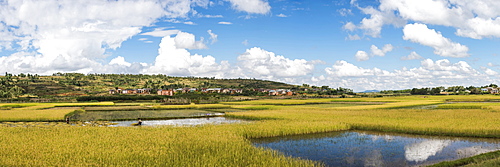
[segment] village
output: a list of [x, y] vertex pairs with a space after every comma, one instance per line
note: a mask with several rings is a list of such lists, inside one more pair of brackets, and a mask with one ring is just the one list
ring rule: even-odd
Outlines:
[[[181, 93], [192, 93], [196, 92], [207, 93], [232, 94], [239, 94], [243, 93], [243, 89], [221, 88], [200, 88], [202, 89], [196, 88], [179, 88], [177, 89], [157, 89], [156, 92], [157, 95], [162, 95], [173, 96], [174, 94]], [[109, 94], [152, 94], [156, 91], [150, 88], [134, 89], [124, 89], [116, 88], [118, 89], [113, 89], [109, 90]], [[291, 96], [296, 94], [292, 91], [288, 89], [268, 89], [260, 88], [258, 89], [251, 89], [252, 91], [264, 93], [270, 96]]]

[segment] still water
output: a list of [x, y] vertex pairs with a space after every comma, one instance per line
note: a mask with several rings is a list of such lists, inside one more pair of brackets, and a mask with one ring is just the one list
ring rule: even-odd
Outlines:
[[454, 160], [464, 158], [483, 153], [500, 150], [500, 141], [492, 139], [464, 138], [398, 134], [392, 133], [384, 133], [361, 131], [345, 131], [338, 132], [280, 137], [255, 139], [251, 140], [254, 145], [258, 147], [264, 147], [279, 151], [286, 155], [323, 162], [327, 166], [417, 166], [428, 165], [444, 161]]
[[[195, 118], [181, 119], [159, 120], [143, 120], [142, 126], [157, 126], [161, 125], [180, 126], [193, 126], [207, 124], [223, 124], [234, 123], [238, 123], [242, 122], [242, 120], [226, 118], [224, 117], [209, 117], [205, 118]], [[131, 126], [131, 124], [136, 123], [138, 122], [136, 121], [111, 121], [111, 123], [118, 123], [115, 125], [111, 125], [111, 127], [114, 126]]]

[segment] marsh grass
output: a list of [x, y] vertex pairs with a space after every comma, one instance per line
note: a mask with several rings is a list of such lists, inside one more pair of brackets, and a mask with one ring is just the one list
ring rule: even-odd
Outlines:
[[468, 166], [472, 166], [485, 167], [492, 166], [490, 167], [499, 166], [500, 164], [500, 155], [500, 151], [494, 151], [496, 152], [485, 153], [471, 157], [457, 160], [453, 161], [447, 161], [428, 166], [429, 167], [449, 167]]
[[[321, 166], [316, 162], [287, 157], [272, 150], [253, 147], [247, 138], [255, 138], [348, 130], [370, 130], [392, 132], [449, 136], [500, 138], [500, 112], [491, 112], [491, 109], [497, 109], [497, 105], [485, 106], [475, 109], [409, 109], [403, 107], [423, 105], [440, 104], [454, 96], [410, 96], [408, 97], [370, 98], [347, 99], [359, 102], [376, 102], [380, 104], [370, 105], [325, 107], [317, 102], [329, 103], [346, 99], [276, 100], [262, 100], [228, 103], [200, 107], [200, 105], [152, 106], [157, 109], [197, 109], [201, 108], [246, 110], [243, 112], [227, 112], [226, 116], [254, 120], [249, 123], [199, 126], [191, 127], [161, 127], [157, 128], [141, 127], [108, 128], [98, 127], [9, 128], [0, 126], [0, 146], [2, 150], [0, 157], [0, 166], [97, 166], [105, 164], [107, 166]], [[484, 164], [499, 164], [500, 158], [488, 157]], [[456, 96], [458, 98], [469, 99], [469, 96]], [[483, 96], [489, 99], [497, 98], [497, 96]], [[289, 105], [291, 104], [316, 104], [314, 105]]]
[[73, 127], [64, 127], [48, 129], [30, 128], [3, 128], [2, 132], [10, 135], [0, 135], [0, 148], [18, 148], [16, 149], [4, 149], [0, 155], [0, 162], [2, 166], [98, 166], [102, 165], [111, 166], [321, 166], [318, 162], [287, 157], [280, 153], [267, 149], [253, 147], [248, 140], [233, 132], [216, 126], [191, 127], [180, 128], [162, 127], [152, 128], [144, 127], [136, 128], [132, 127], [126, 128]]
[[72, 120], [89, 121], [111, 121], [132, 120], [136, 120], [139, 118], [147, 120], [156, 119], [166, 119], [183, 118], [206, 117], [207, 115], [211, 115], [215, 112], [211, 112], [202, 110], [190, 109], [184, 109], [182, 110], [143, 110], [121, 111], [97, 111], [77, 112], [70, 116]]

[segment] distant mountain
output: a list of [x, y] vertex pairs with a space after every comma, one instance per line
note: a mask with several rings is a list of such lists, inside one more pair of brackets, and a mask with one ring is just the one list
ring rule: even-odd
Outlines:
[[377, 93], [381, 91], [378, 90], [366, 90], [362, 92], [360, 93]]

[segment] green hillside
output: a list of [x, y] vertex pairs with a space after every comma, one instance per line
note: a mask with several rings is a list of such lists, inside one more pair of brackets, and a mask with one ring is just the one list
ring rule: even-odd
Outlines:
[[7, 73], [5, 76], [0, 76], [0, 98], [32, 97], [45, 98], [53, 98], [58, 97], [63, 98], [68, 98], [77, 96], [98, 95], [109, 95], [108, 90], [117, 88], [124, 89], [137, 89], [141, 88], [162, 89], [191, 88], [218, 88], [249, 89], [263, 88], [268, 89], [292, 89], [299, 86], [277, 82], [253, 79], [224, 79], [192, 77], [177, 77], [162, 75], [146, 75], [140, 74], [136, 75], [128, 74], [88, 74], [86, 75], [78, 73], [57, 73], [50, 76], [43, 76], [27, 74], [12, 75]]

